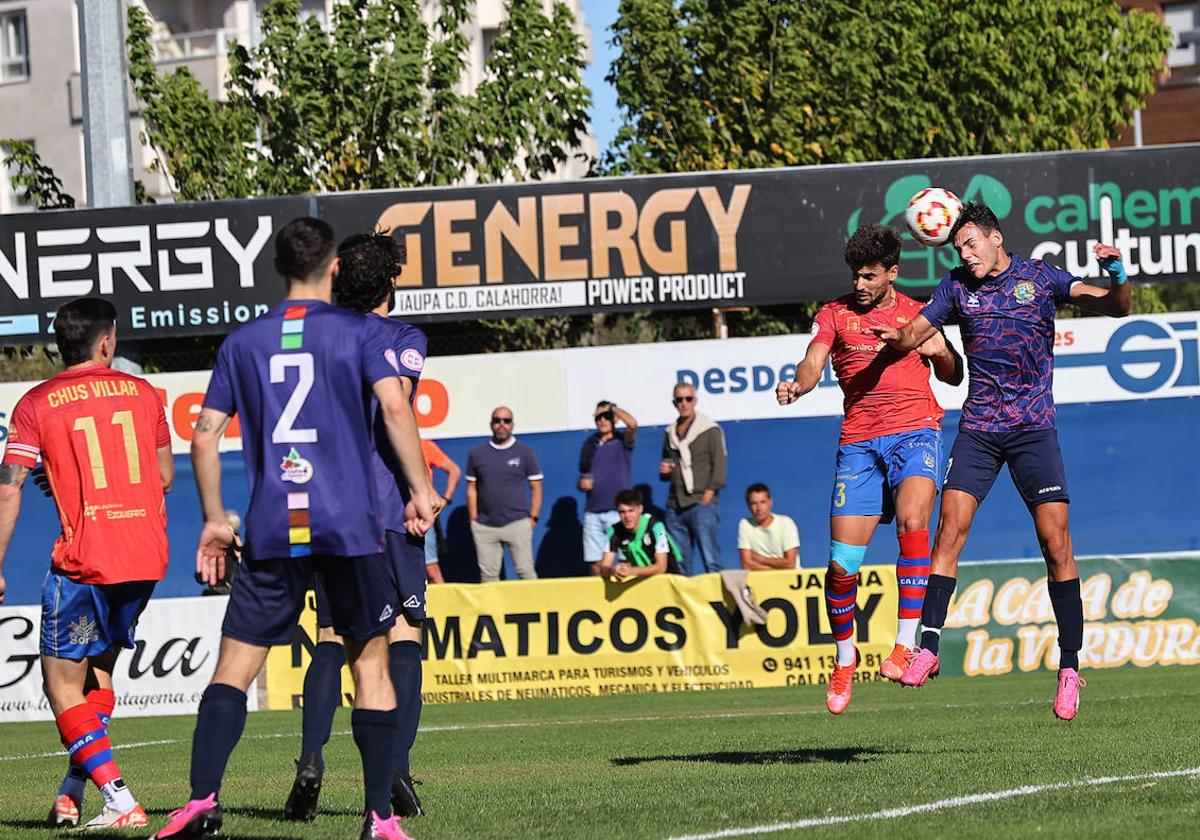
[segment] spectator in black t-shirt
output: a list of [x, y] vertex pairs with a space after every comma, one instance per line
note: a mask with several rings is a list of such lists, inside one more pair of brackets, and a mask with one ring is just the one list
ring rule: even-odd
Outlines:
[[664, 523], [644, 510], [641, 494], [634, 489], [626, 489], [617, 494], [615, 498], [619, 521], [608, 529], [609, 546], [601, 561], [601, 574], [621, 581], [634, 577], [643, 577], [666, 573], [678, 574], [680, 555], [678, 548], [668, 533]]

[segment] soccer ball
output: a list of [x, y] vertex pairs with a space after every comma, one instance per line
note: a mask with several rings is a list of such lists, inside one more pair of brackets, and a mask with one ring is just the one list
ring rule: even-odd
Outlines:
[[944, 245], [948, 242], [951, 230], [961, 213], [962, 207], [960, 200], [955, 194], [943, 188], [926, 188], [917, 193], [909, 202], [906, 212], [907, 225], [914, 238], [926, 246], [936, 247]]

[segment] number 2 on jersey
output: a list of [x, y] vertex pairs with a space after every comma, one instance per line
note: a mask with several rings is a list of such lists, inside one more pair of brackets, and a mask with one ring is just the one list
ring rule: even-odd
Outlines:
[[[83, 431], [90, 464], [94, 488], [98, 490], [108, 488], [108, 479], [94, 416], [82, 416], [75, 419], [73, 431]], [[141, 483], [141, 470], [133, 414], [131, 410], [123, 410], [114, 413], [111, 418], [111, 425], [121, 425], [126, 458], [129, 472], [129, 484], [134, 485]]]
[[294, 428], [294, 424], [314, 384], [314, 359], [311, 353], [273, 354], [269, 360], [270, 381], [274, 384], [287, 383], [287, 368], [296, 368], [298, 376], [297, 382], [272, 431], [272, 444], [316, 443], [318, 437], [316, 428]]

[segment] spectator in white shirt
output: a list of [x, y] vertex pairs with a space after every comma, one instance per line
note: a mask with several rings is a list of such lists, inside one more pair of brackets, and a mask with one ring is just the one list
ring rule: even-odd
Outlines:
[[799, 533], [795, 523], [789, 516], [773, 513], [773, 500], [769, 489], [764, 483], [754, 483], [747, 488], [745, 498], [751, 515], [739, 521], [738, 544], [741, 566], [747, 570], [791, 569], [799, 567]]

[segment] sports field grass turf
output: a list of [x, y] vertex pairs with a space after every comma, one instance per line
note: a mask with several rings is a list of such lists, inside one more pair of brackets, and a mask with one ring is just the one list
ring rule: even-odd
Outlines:
[[[663, 838], [854, 815], [876, 817], [850, 825], [792, 827], [767, 836], [831, 838], [853, 835], [933, 838], [1110, 837], [1195, 837], [1200, 820], [1200, 771], [1156, 779], [1149, 774], [1200, 768], [1200, 670], [1181, 668], [1090, 672], [1080, 717], [1069, 725], [1052, 718], [1053, 675], [1043, 673], [983, 679], [945, 678], [917, 691], [883, 684], [859, 685], [849, 711], [837, 719], [824, 711], [821, 687], [426, 707], [414, 762], [428, 816], [404, 821], [414, 838]], [[358, 758], [349, 731], [349, 712], [340, 711], [329, 748], [320, 817], [308, 825], [277, 820], [292, 779], [300, 714], [274, 711], [252, 714], [224, 781], [225, 836], [265, 838], [357, 838], [361, 800]], [[156, 826], [185, 798], [192, 718], [114, 719], [118, 761]], [[20, 757], [49, 752], [58, 742], [51, 724], [5, 724], [0, 742], [0, 837], [47, 837], [41, 823], [59, 779], [64, 759]], [[920, 814], [878, 816], [882, 811], [1001, 791], [1005, 798], [958, 803]], [[1057, 783], [1063, 787], [1014, 795], [1014, 789]], [[1115, 775], [1141, 777], [1101, 784], [1078, 784]], [[85, 820], [99, 809], [94, 788], [85, 807]], [[122, 743], [171, 741], [121, 749]]]

